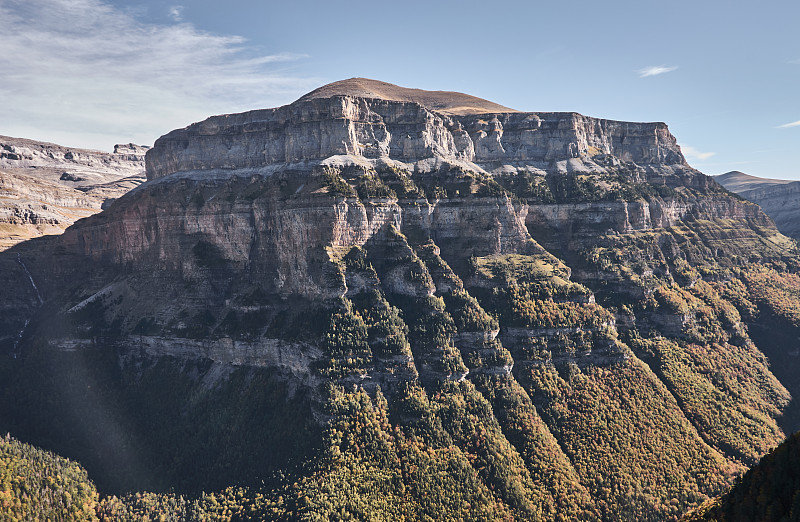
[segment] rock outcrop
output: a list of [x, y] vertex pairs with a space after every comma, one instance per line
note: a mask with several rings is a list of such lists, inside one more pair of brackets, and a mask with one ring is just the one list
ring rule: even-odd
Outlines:
[[737, 171], [715, 176], [716, 181], [729, 190], [754, 203], [758, 204], [769, 217], [773, 219], [779, 230], [784, 234], [796, 239], [800, 239], [800, 181], [783, 180], [762, 178], [748, 175]]
[[115, 145], [114, 153], [84, 150], [25, 139], [0, 136], [0, 251], [22, 241], [43, 235], [59, 234], [78, 219], [94, 214], [104, 206], [144, 181], [144, 156], [149, 147], [131, 144]]
[[[212, 117], [161, 137], [146, 155], [147, 182], [123, 195], [101, 213], [75, 223], [61, 236], [22, 244], [0, 255], [2, 282], [13, 294], [0, 302], [0, 347], [22, 360], [44, 353], [56, 358], [112, 353], [124, 390], [136, 389], [164, 366], [184, 365], [199, 375], [226, 375], [247, 367], [307, 399], [318, 429], [349, 417], [340, 397], [349, 397], [372, 412], [387, 408], [389, 421], [415, 445], [452, 449], [477, 480], [521, 516], [663, 519], [719, 490], [746, 463], [753, 462], [784, 435], [777, 423], [790, 398], [742, 326], [755, 308], [739, 280], [754, 267], [800, 267], [795, 247], [755, 205], [735, 197], [687, 163], [665, 124], [616, 122], [569, 113], [523, 113], [459, 93], [418, 91], [358, 78], [328, 85], [284, 107]], [[209, 385], [189, 383], [185, 397], [204, 397]], [[597, 500], [597, 511], [576, 500], [583, 495]], [[561, 480], [564, 496], [549, 492]], [[138, 152], [118, 149], [120, 157]]]
[[[141, 174], [143, 157], [150, 147], [132, 144], [115, 144], [113, 153], [67, 147], [55, 144], [20, 138], [0, 136], [0, 169], [44, 169], [41, 178], [56, 181], [63, 177], [63, 181], [71, 181], [77, 186], [81, 186], [104, 183], [122, 178]], [[61, 171], [56, 174], [54, 170]]]
[[675, 139], [663, 123], [631, 123], [591, 118], [574, 113], [520, 113], [474, 98], [464, 101], [457, 97], [450, 105], [470, 104], [482, 110], [480, 114], [462, 114], [443, 101], [450, 92], [429, 98], [413, 94], [414, 90], [397, 89], [404, 94], [382, 99], [383, 85], [367, 91], [363, 86], [373, 86], [370, 80], [355, 79], [332, 84], [285, 107], [213, 117], [162, 137], [147, 157], [147, 179], [155, 179], [177, 172], [264, 168], [328, 160], [377, 165], [381, 162], [402, 162], [406, 168], [430, 170], [440, 161], [463, 162], [465, 167], [480, 171], [510, 168], [543, 172], [550, 169], [566, 172], [590, 172], [602, 170], [607, 161], [657, 166], [646, 173], [654, 179], [689, 170]]

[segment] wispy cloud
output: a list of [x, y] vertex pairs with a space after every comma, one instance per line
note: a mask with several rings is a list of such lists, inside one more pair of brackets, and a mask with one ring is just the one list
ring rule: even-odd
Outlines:
[[169, 8], [169, 15], [174, 21], [179, 22], [183, 20], [182, 13], [185, 6], [178, 5], [174, 5]]
[[784, 124], [777, 126], [777, 128], [788, 128], [800, 126], [800, 120], [796, 121]]
[[661, 65], [657, 66], [651, 66], [643, 68], [638, 71], [640, 78], [659, 75], [671, 72], [679, 68], [676, 66], [672, 66]]
[[689, 145], [681, 145], [681, 150], [686, 158], [689, 160], [702, 161], [710, 158], [716, 154], [715, 152], [702, 152], [695, 148]]
[[116, 139], [150, 143], [161, 134], [213, 114], [273, 106], [288, 102], [317, 85], [319, 80], [293, 75], [286, 65], [304, 57], [293, 53], [259, 54], [240, 36], [208, 34], [185, 22], [164, 25], [143, 22], [134, 11], [118, 9], [100, 0], [1, 0], [0, 6], [0, 68], [3, 72], [0, 88], [2, 133], [61, 142], [68, 145], [109, 149]]

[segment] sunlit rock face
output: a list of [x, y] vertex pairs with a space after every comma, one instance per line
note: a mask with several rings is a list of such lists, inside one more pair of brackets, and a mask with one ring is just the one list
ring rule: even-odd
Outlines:
[[79, 149], [25, 139], [0, 136], [0, 249], [4, 249], [23, 241], [44, 235], [59, 234], [78, 219], [97, 213], [107, 204], [144, 181], [144, 160], [147, 147], [131, 144], [116, 144], [113, 153]]
[[[715, 492], [783, 436], [777, 422], [789, 399], [751, 339], [736, 308], [726, 301], [740, 287], [725, 287], [752, 266], [788, 267], [797, 262], [794, 247], [756, 206], [735, 197], [687, 163], [665, 124], [616, 122], [569, 113], [524, 113], [460, 93], [419, 91], [359, 78], [327, 85], [284, 107], [212, 117], [161, 137], [146, 154], [147, 180], [92, 217], [78, 221], [61, 236], [18, 246], [0, 256], [0, 279], [14, 296], [0, 299], [0, 347], [22, 358], [30, 345], [56, 354], [113, 353], [122, 369], [144, 380], [159, 361], [200, 369], [195, 386], [203, 394], [238, 369], [264, 371], [310, 403], [311, 419], [319, 428], [335, 417], [324, 405], [330, 389], [367, 394], [377, 408], [384, 398], [399, 430], [445, 430], [436, 444], [454, 443], [472, 459], [477, 446], [502, 449], [509, 474], [548, 469], [605, 506], [602, 518], [621, 519], [614, 506], [631, 506], [628, 518], [666, 519], [685, 506]], [[469, 430], [452, 426], [478, 418], [494, 439], [463, 442]], [[730, 417], [742, 420], [742, 430], [728, 433], [718, 428]], [[607, 488], [601, 471], [614, 468], [621, 485]], [[438, 413], [425, 412], [425, 401], [439, 401]], [[480, 415], [450, 414], [467, 405]], [[518, 480], [490, 483], [499, 491]], [[554, 516], [557, 499], [541, 512]], [[662, 476], [678, 477], [664, 486]], [[703, 399], [692, 395], [702, 385]]]
[[318, 162], [337, 156], [350, 156], [349, 161], [369, 160], [410, 163], [423, 170], [439, 161], [463, 162], [471, 168], [491, 170], [504, 167], [580, 172], [600, 171], [607, 162], [630, 162], [661, 167], [650, 175], [666, 176], [674, 170], [688, 167], [675, 141], [664, 123], [631, 123], [591, 118], [575, 113], [519, 113], [476, 98], [465, 102], [460, 93], [442, 93], [433, 100], [416, 95], [413, 90], [391, 86], [393, 95], [385, 99], [379, 82], [355, 79], [341, 82], [319, 90], [326, 95], [311, 93], [289, 106], [214, 117], [162, 136], [148, 156], [148, 179], [155, 179], [180, 171], [223, 169], [263, 168], [283, 164]]

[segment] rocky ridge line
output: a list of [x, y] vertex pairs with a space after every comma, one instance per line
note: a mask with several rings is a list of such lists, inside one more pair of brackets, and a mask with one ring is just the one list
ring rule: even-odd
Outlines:
[[112, 153], [79, 149], [26, 139], [0, 136], [0, 250], [41, 235], [58, 234], [77, 220], [100, 211], [104, 206], [144, 181], [144, 156], [149, 147], [132, 144], [116, 144]]
[[[365, 80], [347, 80], [338, 84], [330, 97], [306, 96], [288, 106], [212, 117], [161, 137], [147, 156], [148, 180], [179, 172], [201, 171], [206, 175], [226, 175], [213, 170], [252, 169], [268, 172], [282, 165], [305, 169], [315, 164], [358, 164], [376, 167], [386, 163], [413, 170], [431, 171], [444, 160], [481, 172], [528, 171], [540, 174], [552, 169], [562, 172], [592, 173], [627, 162], [651, 166], [647, 177], [668, 182], [676, 172], [690, 170], [675, 140], [664, 123], [630, 123], [586, 117], [576, 113], [529, 113], [498, 111], [489, 101], [480, 105], [484, 113], [460, 115], [447, 113], [447, 107], [461, 103], [456, 92], [454, 102], [444, 102], [445, 95], [437, 96], [430, 105], [446, 107], [442, 112], [423, 104], [428, 100], [411, 96], [361, 97]], [[377, 95], [383, 92], [382, 87], [375, 90]]]
[[744, 198], [757, 204], [774, 220], [776, 225], [781, 232], [795, 239], [800, 239], [800, 181], [759, 178], [738, 171], [734, 171], [714, 177], [721, 185]]

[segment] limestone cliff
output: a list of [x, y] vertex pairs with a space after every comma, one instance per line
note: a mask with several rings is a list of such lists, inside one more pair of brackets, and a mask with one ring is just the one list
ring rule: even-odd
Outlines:
[[[566, 113], [522, 113], [460, 93], [418, 91], [360, 78], [328, 85], [284, 107], [212, 117], [161, 137], [146, 155], [147, 182], [126, 193], [100, 213], [75, 223], [62, 236], [24, 243], [0, 255], [2, 284], [13, 292], [0, 301], [0, 347], [19, 359], [110, 356], [134, 408], [176, 408], [178, 418], [195, 409], [197, 397], [211, 397], [237, 369], [246, 368], [249, 384], [265, 372], [286, 387], [287, 396], [305, 398], [318, 430], [348, 418], [339, 396], [355, 397], [369, 411], [387, 410], [399, 434], [438, 453], [443, 448], [518, 516], [664, 519], [716, 492], [784, 435], [779, 423], [790, 396], [746, 331], [756, 309], [744, 287], [754, 267], [790, 272], [800, 265], [795, 247], [754, 204], [740, 200], [687, 164], [674, 138], [663, 123], [625, 123]], [[186, 405], [137, 400], [164, 366], [191, 368]], [[259, 430], [276, 419], [255, 419], [248, 429]], [[179, 449], [160, 460], [188, 458]], [[158, 445], [160, 433], [141, 437]]]
[[453, 106], [471, 105], [481, 112], [465, 114], [453, 110], [443, 101], [450, 92], [431, 99], [411, 94], [380, 97], [382, 84], [372, 91], [364, 91], [364, 85], [373, 85], [369, 80], [355, 79], [333, 84], [319, 93], [313, 93], [286, 107], [213, 117], [162, 137], [147, 157], [148, 179], [155, 179], [176, 172], [199, 170], [251, 168], [259, 169], [280, 164], [302, 164], [336, 158], [354, 163], [365, 162], [375, 166], [383, 162], [402, 162], [407, 169], [430, 170], [440, 161], [462, 162], [465, 166], [479, 171], [512, 168], [520, 170], [587, 172], [602, 170], [607, 161], [628, 162], [652, 166], [647, 175], [655, 178], [689, 170], [675, 139], [663, 123], [632, 123], [590, 118], [574, 113], [520, 113], [474, 98], [468, 101], [457, 98]]
[[[50, 176], [64, 177], [63, 181], [70, 181], [80, 186], [103, 183], [138, 174], [141, 172], [143, 156], [150, 147], [131, 144], [115, 144], [113, 153], [67, 147], [55, 144], [20, 138], [0, 136], [0, 169], [44, 169], [61, 170], [58, 174], [49, 171], [43, 175], [44, 179], [55, 180]], [[65, 179], [69, 177], [85, 179]]]
[[78, 219], [94, 214], [105, 205], [144, 181], [144, 156], [148, 148], [132, 144], [117, 144], [113, 154], [72, 148], [25, 139], [0, 136], [0, 250], [22, 241], [43, 235], [60, 233]]
[[[782, 259], [784, 245], [770, 221], [754, 206], [728, 196], [718, 185], [686, 163], [675, 140], [663, 123], [628, 123], [590, 118], [574, 113], [522, 113], [462, 94], [412, 90], [355, 78], [324, 87], [285, 107], [214, 117], [162, 136], [146, 154], [148, 183], [126, 194], [106, 211], [69, 229], [55, 248], [61, 259], [76, 260], [35, 276], [43, 291], [61, 293], [61, 281], [85, 270], [114, 272], [120, 266], [130, 271], [123, 284], [94, 277], [60, 308], [72, 315], [90, 303], [117, 303], [105, 309], [104, 320], [123, 336], [142, 332], [164, 336], [267, 337], [269, 347], [299, 324], [305, 306], [333, 307], [370, 287], [400, 299], [447, 295], [463, 286], [480, 297], [489, 288], [538, 280], [480, 275], [483, 264], [508, 272], [525, 266], [550, 267], [569, 283], [562, 289], [573, 301], [569, 270], [551, 252], [566, 260], [580, 281], [605, 294], [649, 295], [664, 277], [672, 281], [676, 256], [697, 264], [726, 252], [714, 262], [723, 268], [751, 261], [755, 243], [763, 259]], [[575, 342], [551, 339], [573, 332], [579, 337], [614, 328], [614, 320], [595, 325], [561, 327], [510, 325], [499, 335], [512, 351], [539, 337], [552, 353], [544, 360], [571, 362], [576, 356], [555, 355]], [[597, 261], [602, 252], [626, 250], [618, 240], [640, 234], [653, 244], [651, 253], [630, 252], [626, 262], [642, 265], [633, 271]], [[681, 252], [674, 230], [696, 220], [715, 224], [705, 237], [697, 238], [697, 253]], [[376, 273], [352, 274], [343, 258], [352, 248], [366, 248]], [[32, 162], [59, 154], [28, 144], [26, 150], [16, 144], [14, 161]], [[442, 279], [420, 252], [429, 240], [452, 275]], [[108, 158], [94, 159], [86, 153], [63, 153], [65, 160], [119, 165]], [[176, 302], [176, 292], [154, 292], [151, 288], [173, 289], [179, 280], [190, 297]], [[673, 319], [656, 315], [639, 317], [641, 324], [672, 324]], [[615, 343], [598, 340], [596, 354], [616, 353]], [[117, 151], [118, 161], [141, 157], [136, 147]], [[363, 368], [362, 377], [385, 383], [387, 377]], [[257, 330], [243, 329], [242, 320], [257, 317], [261, 325]], [[583, 289], [577, 302], [594, 303], [592, 291]], [[678, 334], [687, 323], [682, 320], [668, 331]], [[19, 295], [31, 294], [24, 277]], [[419, 286], [420, 276], [439, 283]], [[16, 303], [17, 322], [26, 314]], [[314, 332], [301, 339], [314, 345]], [[18, 331], [13, 327], [5, 337], [12, 340]], [[749, 223], [739, 231], [730, 222]], [[260, 296], [254, 307], [251, 294]]]
[[751, 176], [737, 171], [732, 171], [714, 178], [727, 189], [760, 206], [766, 214], [771, 217], [781, 232], [795, 239], [800, 239], [800, 182], [796, 181], [760, 178], [755, 176]]

